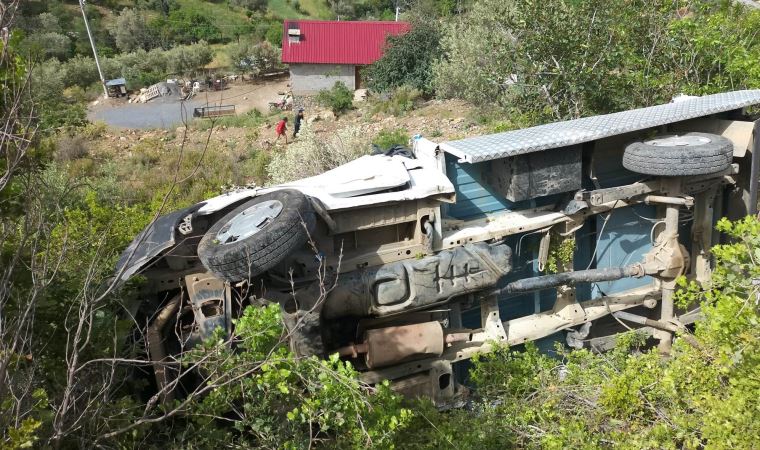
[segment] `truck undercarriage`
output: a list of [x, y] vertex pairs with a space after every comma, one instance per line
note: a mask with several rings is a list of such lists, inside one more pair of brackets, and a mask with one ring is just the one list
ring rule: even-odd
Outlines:
[[723, 216], [739, 217], [756, 213], [759, 160], [754, 125], [742, 109], [760, 102], [760, 91], [741, 91], [689, 99], [671, 104], [438, 144], [416, 136], [412, 155], [370, 155], [316, 177], [266, 189], [236, 191], [160, 218], [133, 241], [116, 268], [123, 281], [138, 273], [145, 275], [143, 306], [147, 312], [146, 344], [159, 390], [167, 386], [172, 375], [166, 364], [220, 328], [232, 335], [232, 320], [248, 305], [279, 302], [296, 355], [338, 355], [354, 364], [367, 384], [389, 379], [400, 392], [428, 396], [441, 406], [456, 398], [456, 364], [499, 343], [510, 345], [548, 339], [576, 347], [609, 348], [617, 331], [635, 327], [655, 337], [662, 352], [668, 353], [674, 335], [698, 318], [699, 311], [678, 311], [672, 302], [677, 278], [683, 275], [700, 282], [709, 281], [714, 221]]

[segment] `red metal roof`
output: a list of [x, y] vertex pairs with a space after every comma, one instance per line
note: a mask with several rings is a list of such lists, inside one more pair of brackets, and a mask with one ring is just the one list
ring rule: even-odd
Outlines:
[[[410, 24], [405, 22], [369, 21], [330, 21], [286, 20], [283, 25], [284, 29], [282, 47], [282, 63], [340, 64], [365, 65], [373, 63], [381, 57], [387, 35], [401, 35], [410, 29]], [[297, 39], [293, 36], [289, 36], [289, 29], [298, 29], [300, 35]]]

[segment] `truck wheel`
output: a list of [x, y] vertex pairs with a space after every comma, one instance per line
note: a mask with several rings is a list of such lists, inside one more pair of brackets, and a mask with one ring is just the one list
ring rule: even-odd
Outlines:
[[198, 245], [198, 256], [205, 267], [220, 278], [232, 282], [246, 280], [259, 275], [274, 267], [292, 252], [304, 245], [315, 228], [316, 218], [310, 202], [304, 194], [295, 190], [280, 190], [256, 197], [233, 210], [213, 225], [206, 233]]
[[661, 176], [681, 176], [709, 174], [721, 171], [729, 168], [733, 157], [733, 145], [731, 141], [724, 137], [707, 133], [689, 132], [681, 135], [664, 135], [649, 140], [631, 143], [625, 149], [623, 159], [623, 166], [627, 169], [641, 174]]

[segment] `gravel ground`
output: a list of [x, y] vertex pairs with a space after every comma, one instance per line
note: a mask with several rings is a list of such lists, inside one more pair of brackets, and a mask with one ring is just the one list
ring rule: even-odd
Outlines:
[[102, 121], [113, 127], [136, 129], [171, 129], [181, 125], [184, 113], [188, 120], [192, 120], [192, 112], [195, 107], [210, 105], [235, 105], [237, 114], [243, 114], [254, 108], [266, 113], [268, 109], [268, 102], [279, 100], [278, 92], [287, 91], [287, 79], [276, 79], [262, 82], [233, 84], [223, 91], [213, 92], [202, 92], [193, 99], [183, 102], [176, 97], [161, 97], [146, 103], [128, 103], [121, 99], [108, 99], [90, 107], [87, 117], [92, 121]]
[[166, 129], [175, 128], [182, 123], [183, 113], [188, 120], [192, 120], [193, 108], [204, 105], [205, 101], [191, 100], [186, 102], [174, 101], [155, 101], [143, 104], [126, 104], [110, 108], [102, 108], [90, 111], [89, 117], [90, 121], [102, 121], [111, 126], [121, 128], [148, 129], [161, 128]]

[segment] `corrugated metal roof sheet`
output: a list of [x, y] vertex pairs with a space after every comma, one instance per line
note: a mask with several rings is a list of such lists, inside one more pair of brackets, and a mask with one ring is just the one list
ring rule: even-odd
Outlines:
[[[410, 24], [405, 22], [369, 21], [325, 21], [285, 20], [283, 26], [282, 63], [339, 64], [364, 65], [371, 64], [381, 57], [387, 36], [403, 34], [410, 29]], [[289, 36], [289, 30], [298, 29], [299, 36]]]
[[115, 78], [117, 79], [108, 80], [106, 83], [107, 86], [113, 86], [124, 85], [127, 83], [126, 82], [125, 78]]
[[441, 143], [440, 148], [466, 162], [472, 163], [491, 160], [587, 142], [607, 137], [732, 110], [760, 103], [760, 90], [743, 90], [691, 98], [661, 105], [609, 114], [559, 122], [495, 134], [475, 137]]

